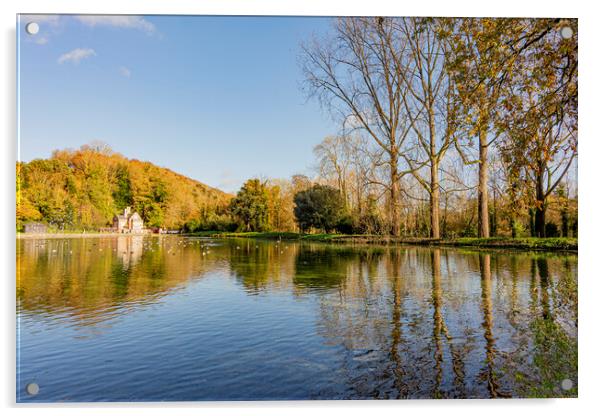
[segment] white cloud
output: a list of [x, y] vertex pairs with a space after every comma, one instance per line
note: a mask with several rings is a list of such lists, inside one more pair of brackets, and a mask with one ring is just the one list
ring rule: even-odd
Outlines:
[[92, 49], [88, 48], [77, 48], [60, 56], [57, 61], [60, 65], [66, 62], [72, 62], [70, 63], [78, 64], [81, 60], [92, 56], [96, 56], [96, 52]]
[[106, 26], [122, 28], [135, 29], [151, 34], [155, 32], [156, 28], [152, 23], [139, 16], [113, 15], [81, 15], [74, 18], [84, 24], [91, 27], [100, 26]]
[[48, 38], [45, 36], [42, 36], [35, 38], [34, 42], [37, 44], [42, 45], [48, 43]]
[[26, 24], [30, 22], [35, 22], [39, 24], [43, 23], [54, 26], [58, 25], [60, 20], [60, 15], [54, 14], [39, 15], [31, 14], [20, 14], [21, 23], [22, 22]]
[[[44, 15], [28, 14], [19, 14], [19, 22], [24, 25], [23, 30], [28, 35], [24, 39], [28, 42], [32, 42], [39, 45], [44, 45], [48, 43], [53, 34], [57, 32], [61, 26], [61, 16], [53, 14]], [[26, 31], [26, 28], [29, 23], [36, 23], [39, 28], [39, 32], [31, 34]]]
[[24, 26], [31, 22], [37, 23], [41, 29], [39, 35], [26, 37], [27, 41], [42, 45], [47, 43], [58, 33], [62, 31], [66, 23], [74, 20], [89, 27], [103, 26], [108, 27], [113, 27], [137, 30], [141, 31], [149, 35], [154, 35], [161, 37], [154, 24], [139, 16], [117, 15], [82, 15], [68, 16], [56, 14], [19, 14], [19, 22]]
[[126, 67], [123, 66], [119, 68], [119, 71], [121, 75], [127, 78], [130, 78], [131, 76], [131, 70]]

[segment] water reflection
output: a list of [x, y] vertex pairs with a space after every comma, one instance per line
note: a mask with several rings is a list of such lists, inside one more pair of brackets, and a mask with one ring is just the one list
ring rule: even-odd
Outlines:
[[[74, 383], [89, 381], [85, 361], [113, 354], [119, 365], [115, 371], [155, 380], [150, 387], [139, 386], [127, 396], [127, 400], [277, 399], [308, 398], [408, 398], [544, 397], [573, 396], [577, 394], [577, 256], [539, 253], [483, 252], [407, 247], [384, 248], [262, 242], [251, 240], [213, 240], [164, 236], [126, 236], [113, 238], [18, 240], [18, 307], [23, 358], [19, 373], [26, 377], [37, 372], [51, 373], [56, 362], [72, 364]], [[116, 389], [104, 394], [103, 399], [122, 400], [128, 387], [109, 374], [110, 365], [104, 362], [99, 370]], [[54, 337], [72, 327], [95, 328], [84, 337]], [[179, 380], [207, 380], [199, 391], [168, 380], [178, 375]], [[94, 399], [94, 387], [82, 391], [72, 385], [69, 397]], [[569, 391], [559, 389], [564, 378], [571, 378], [575, 387]], [[50, 354], [41, 349], [46, 337], [55, 344]], [[169, 366], [145, 365], [170, 356]], [[55, 395], [45, 400], [63, 399], [58, 379]], [[119, 358], [136, 353], [137, 364]], [[151, 337], [153, 341], [142, 346], [137, 340]], [[156, 306], [169, 311], [158, 313]]]
[[65, 239], [54, 239], [42, 240], [26, 239], [18, 241], [17, 264], [17, 291], [19, 307], [24, 313], [38, 313], [51, 319], [53, 314], [71, 314], [83, 325], [91, 324], [113, 317], [124, 308], [124, 313], [134, 305], [154, 302], [161, 296], [215, 267], [215, 261], [198, 253], [204, 248], [203, 243], [195, 240], [186, 241], [164, 238], [137, 236], [122, 236], [113, 238]]
[[493, 398], [500, 397], [508, 397], [509, 395], [501, 391], [497, 380], [495, 364], [497, 352], [496, 350], [494, 332], [494, 315], [491, 288], [492, 284], [491, 279], [491, 256], [488, 254], [479, 254], [481, 281], [481, 287], [482, 303], [484, 336], [486, 343], [485, 353], [486, 359], [486, 365], [482, 373], [484, 379], [486, 380], [489, 393]]

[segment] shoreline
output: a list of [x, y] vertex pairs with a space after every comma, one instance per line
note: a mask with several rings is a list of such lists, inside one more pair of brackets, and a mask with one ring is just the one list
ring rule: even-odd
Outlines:
[[248, 238], [252, 239], [309, 242], [338, 244], [395, 246], [404, 245], [454, 247], [508, 249], [531, 251], [561, 251], [578, 253], [578, 243], [576, 238], [537, 238], [533, 237], [517, 238], [500, 237], [482, 238], [468, 238], [442, 239], [395, 237], [367, 235], [313, 234], [302, 234], [285, 232], [245, 233], [211, 232], [200, 232], [198, 233], [170, 234], [138, 233], [55, 233], [33, 234], [17, 233], [16, 239], [49, 239], [72, 238], [108, 238], [133, 236], [156, 237], [172, 236], [217, 238], [221, 239], [230, 238]]
[[246, 238], [270, 240], [298, 241], [358, 245], [373, 245], [394, 246], [405, 245], [478, 248], [507, 249], [530, 251], [560, 251], [578, 253], [578, 238], [547, 238], [527, 237], [521, 238], [499, 237], [482, 238], [470, 237], [447, 239], [416, 238], [367, 235], [314, 234], [302, 234], [286, 232], [279, 233], [275, 232], [226, 233], [222, 232], [202, 232], [198, 233], [181, 234], [185, 236], [200, 236], [216, 238]]
[[145, 233], [39, 233], [41, 234], [31, 233], [28, 234], [24, 233], [17, 233], [16, 236], [17, 239], [45, 239], [68, 238], [97, 238], [108, 237], [131, 236], [154, 236], [158, 237], [160, 236], [181, 235], [183, 234], [167, 234]]

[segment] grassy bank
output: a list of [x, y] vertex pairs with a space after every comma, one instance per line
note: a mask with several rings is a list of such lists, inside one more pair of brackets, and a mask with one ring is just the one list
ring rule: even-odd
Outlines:
[[50, 239], [73, 238], [105, 238], [112, 237], [135, 236], [161, 236], [160, 234], [146, 233], [140, 233], [128, 234], [112, 232], [84, 232], [86, 233], [78, 232], [60, 232], [38, 233], [23, 233], [17, 232], [16, 237], [19, 239]]
[[367, 244], [424, 245], [478, 247], [489, 248], [504, 248], [534, 250], [561, 250], [578, 251], [578, 243], [576, 238], [509, 238], [505, 237], [477, 238], [438, 239], [422, 238], [396, 238], [387, 236], [369, 235], [314, 234], [303, 234], [288, 232], [262, 232], [230, 233], [206, 231], [191, 235], [221, 238], [252, 238], [274, 240], [290, 240], [358, 244]]

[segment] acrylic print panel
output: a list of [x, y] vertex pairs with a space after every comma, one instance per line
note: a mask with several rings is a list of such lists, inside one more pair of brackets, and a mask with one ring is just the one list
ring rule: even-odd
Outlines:
[[577, 397], [577, 23], [576, 19], [249, 17], [208, 16], [22, 15], [18, 17], [18, 81], [19, 153], [17, 165], [17, 402], [514, 398]]

